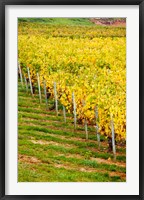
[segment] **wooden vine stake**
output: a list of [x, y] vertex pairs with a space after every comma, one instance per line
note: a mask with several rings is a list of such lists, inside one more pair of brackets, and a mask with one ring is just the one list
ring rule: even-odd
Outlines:
[[[87, 121], [88, 120], [84, 119], [84, 123], [86, 136], [86, 140], [88, 140], [88, 132]], [[85, 101], [83, 99], [82, 104], [83, 102], [83, 106], [85, 106]]]
[[87, 122], [86, 118], [84, 122], [85, 124], [85, 130], [86, 136], [86, 140], [88, 140], [88, 133], [87, 126]]
[[66, 110], [64, 105], [63, 104], [63, 109], [64, 121], [66, 124]]
[[30, 86], [32, 97], [33, 95], [33, 91], [31, 79], [30, 74], [29, 68], [27, 67], [28, 74]]
[[24, 76], [25, 83], [26, 87], [26, 91], [28, 92], [28, 85], [26, 77]]
[[46, 85], [46, 81], [44, 79], [44, 91], [46, 104], [46, 111], [48, 108], [48, 102], [47, 98]]
[[57, 94], [56, 86], [56, 82], [54, 82], [54, 91], [55, 105], [56, 114], [58, 117], [58, 107]]
[[112, 116], [112, 113], [111, 116], [111, 124], [112, 138], [112, 144], [114, 157], [114, 160], [116, 160], [116, 152], [115, 139], [114, 125], [114, 124]]
[[99, 149], [100, 147], [100, 137], [98, 123], [98, 107], [96, 106], [95, 110], [96, 124], [96, 133], [98, 144]]
[[76, 115], [76, 105], [74, 91], [72, 94], [72, 99], [73, 107], [74, 121], [74, 129], [76, 129], [76, 124], [77, 120]]
[[37, 73], [38, 86], [39, 94], [40, 104], [42, 100], [41, 99], [41, 94], [40, 83], [39, 74]]
[[23, 80], [21, 68], [19, 62], [18, 65], [20, 76], [22, 87], [23, 85]]

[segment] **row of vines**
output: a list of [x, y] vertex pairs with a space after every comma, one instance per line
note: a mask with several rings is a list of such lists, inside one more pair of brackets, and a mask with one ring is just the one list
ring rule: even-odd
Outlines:
[[57, 96], [58, 100], [66, 109], [68, 113], [73, 113], [72, 98], [73, 93], [75, 96], [77, 120], [84, 125], [86, 119], [88, 124], [92, 125], [95, 124], [95, 108], [98, 108], [98, 125], [100, 134], [111, 138], [111, 116], [113, 120], [115, 132], [116, 140], [126, 140], [126, 47], [125, 28], [96, 28], [96, 26], [82, 28], [82, 27], [53, 26], [47, 25], [36, 26], [30, 23], [19, 23], [18, 48], [18, 58], [23, 74], [28, 79], [27, 66], [30, 70], [30, 74], [33, 85], [37, 84], [37, 72], [39, 75], [39, 80], [42, 88], [46, 87], [47, 92], [54, 98], [54, 83], [56, 83]]

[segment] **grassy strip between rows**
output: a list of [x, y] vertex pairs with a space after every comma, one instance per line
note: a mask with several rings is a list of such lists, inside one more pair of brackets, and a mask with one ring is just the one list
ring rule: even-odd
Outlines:
[[[31, 105], [25, 105], [25, 101], [21, 101], [23, 102], [19, 104], [20, 108], [19, 106], [20, 116], [21, 116], [21, 113], [26, 113], [22, 115], [22, 117], [28, 117], [28, 115], [26, 116], [25, 114], [30, 113], [34, 113], [31, 116], [31, 118], [36, 119], [40, 119], [40, 116], [38, 115], [34, 115], [37, 114], [43, 115], [43, 119], [45, 120], [49, 119], [47, 120], [57, 121], [61, 122], [61, 125], [62, 127], [69, 128], [73, 129], [73, 126], [68, 124], [69, 123], [73, 123], [73, 118], [72, 114], [66, 113], [67, 117], [67, 123], [68, 121], [67, 125], [66, 123], [62, 123], [64, 121], [63, 116], [63, 114], [61, 110], [59, 114], [58, 113], [58, 117], [56, 116], [56, 112], [54, 111], [43, 110], [41, 109], [43, 105], [44, 104], [39, 104], [39, 106], [35, 106], [38, 104], [34, 104], [33, 106], [33, 102]], [[88, 131], [92, 132], [96, 132], [95, 127], [93, 126], [88, 126]], [[77, 128], [77, 130], [82, 130], [83, 132], [84, 128], [84, 125], [79, 125], [78, 123]], [[106, 139], [105, 137], [101, 135], [101, 141], [102, 141]], [[55, 124], [54, 122], [53, 126], [58, 127], [59, 127], [59, 124]], [[46, 125], [47, 122], [39, 122], [43, 124], [41, 125]], [[55, 115], [55, 119], [50, 117], [51, 115]], [[126, 150], [122, 151], [123, 152]], [[45, 109], [45, 106], [44, 107]]]
[[[59, 116], [47, 115], [48, 116], [43, 115], [45, 116], [41, 116], [38, 114], [34, 114], [20, 111], [19, 114], [19, 120], [21, 121], [25, 118], [29, 118], [33, 120], [38, 120], [38, 123], [42, 123], [40, 122], [41, 120], [43, 124], [44, 121], [51, 121], [53, 122], [54, 120], [53, 126], [58, 127], [60, 126], [55, 123], [57, 122], [61, 122], [62, 127], [71, 128], [73, 127], [68, 125], [64, 123], [63, 122], [63, 118]], [[82, 138], [85, 138], [85, 135], [84, 134], [79, 132], [79, 130], [83, 130], [84, 132], [84, 128], [81, 128], [83, 127], [78, 125], [76, 130], [75, 130], [72, 132], [71, 132], [64, 130], [63, 129], [62, 134], [66, 135], [75, 136], [76, 134], [81, 135]], [[92, 128], [90, 127], [88, 127], [88, 131], [90, 131], [89, 134], [89, 139], [91, 139], [95, 140], [96, 138], [96, 137]], [[47, 132], [47, 128], [39, 127], [35, 128], [33, 129], [44, 131], [42, 132]], [[67, 123], [69, 123], [73, 124], [73, 120], [67, 119]], [[105, 140], [104, 136], [101, 136], [101, 141]], [[56, 132], [58, 131], [60, 135], [61, 131], [60, 130], [56, 130]], [[51, 131], [53, 131], [52, 129]]]
[[[36, 108], [32, 107], [34, 108], [24, 107], [19, 107], [19, 109], [17, 110], [24, 112], [30, 112], [31, 113], [32, 112], [38, 114], [42, 114], [45, 115], [43, 114], [48, 115], [56, 115], [56, 112], [52, 111], [51, 111], [46, 110], [48, 111], [40, 109], [39, 110], [40, 106]], [[64, 113], [60, 112], [59, 111], [58, 116], [63, 116], [63, 114]], [[68, 113], [67, 112], [67, 117], [72, 117], [72, 115]]]
[[[67, 113], [67, 123], [64, 123], [62, 108], [59, 104], [59, 114], [57, 117], [55, 111], [46, 110], [44, 95], [42, 97], [42, 102], [40, 105], [38, 96], [36, 93], [33, 98], [30, 93], [26, 93], [25, 89], [19, 84], [18, 88], [19, 92], [18, 109], [18, 148], [19, 154], [25, 157], [28, 156], [28, 161], [19, 159], [19, 172], [18, 181], [21, 182], [92, 182], [114, 182], [125, 181], [126, 168], [123, 166], [118, 166], [117, 162], [126, 162], [125, 149], [119, 148], [118, 151], [124, 153], [124, 155], [117, 155], [117, 161], [114, 163], [111, 162], [107, 163], [99, 163], [94, 159], [99, 158], [106, 160], [113, 160], [113, 154], [108, 153], [104, 150], [108, 147], [103, 146], [99, 149], [96, 139], [95, 128], [91, 126], [88, 127], [89, 135], [89, 141], [80, 141], [85, 138], [84, 126], [78, 125], [76, 130], [74, 130], [72, 115]], [[33, 157], [39, 161], [38, 163], [30, 163], [30, 158], [34, 158]], [[53, 105], [53, 100], [50, 99], [48, 103], [48, 107]], [[102, 135], [101, 139], [101, 143], [106, 139]], [[44, 143], [39, 143], [40, 141]]]
[[[46, 109], [46, 104], [45, 97], [42, 97], [42, 101], [41, 104], [38, 96], [31, 97], [31, 95], [26, 96], [24, 95], [23, 97], [19, 97], [18, 105], [22, 107], [26, 107], [29, 106], [28, 107], [36, 109], [39, 103], [39, 107], [44, 109], [47, 110], [53, 105], [54, 105], [54, 99], [48, 99], [48, 109]], [[63, 108], [61, 104], [60, 103], [59, 101], [58, 103], [58, 110], [61, 111], [62, 111]], [[26, 106], [25, 101], [27, 98], [29, 101], [28, 106], [27, 104]], [[68, 117], [70, 115], [71, 117], [71, 114], [67, 113]]]
[[[51, 134], [64, 136], [69, 137], [72, 139], [72, 137], [75, 137], [76, 136], [82, 139], [85, 139], [85, 133], [83, 132], [79, 132], [75, 130], [75, 131], [73, 130], [69, 131], [62, 129], [57, 129], [53, 127], [52, 126], [50, 123], [48, 125], [44, 127], [37, 124], [36, 126], [30, 126], [25, 124], [24, 126], [21, 124], [19, 124], [19, 130], [32, 131], [36, 131], [44, 133], [49, 133]], [[95, 141], [96, 141], [96, 136], [94, 134], [90, 134], [92, 135], [89, 135], [89, 139]], [[88, 144], [92, 147], [96, 146], [97, 148], [97, 144], [94, 145], [93, 142], [91, 145], [90, 143]], [[83, 145], [85, 145], [84, 141], [83, 143], [82, 141]], [[125, 157], [122, 157], [122, 161], [124, 158]], [[103, 141], [102, 139], [101, 142]], [[81, 141], [76, 141], [79, 142]], [[125, 154], [125, 151], [124, 152]]]
[[[92, 140], [85, 141], [85, 135], [84, 135], [80, 137], [79, 138], [77, 132], [75, 136], [77, 136], [77, 141], [73, 141], [73, 137], [76, 138], [73, 136], [65, 136], [65, 140], [64, 139], [64, 138], [61, 139], [59, 138], [60, 141], [58, 142], [63, 142], [65, 143], [79, 145], [81, 144], [81, 146], [86, 147], [93, 147], [98, 149], [98, 145], [96, 139], [96, 137]], [[34, 125], [35, 126], [27, 126], [28, 122], [27, 119], [25, 123], [20, 120], [18, 121], [21, 122], [20, 126], [19, 125], [20, 130], [22, 130], [24, 129], [20, 127], [22, 126], [22, 127], [25, 126], [27, 130], [28, 127], [30, 128], [28, 129], [33, 129], [33, 127], [38, 127], [38, 130], [40, 127], [43, 128], [42, 125], [43, 124], [39, 124], [39, 127], [38, 124]], [[49, 138], [48, 132], [45, 133], [45, 132], [34, 131], [35, 134], [38, 134], [38, 137], [41, 137], [41, 139], [47, 139], [48, 136]], [[50, 128], [55, 130], [57, 129], [54, 129], [55, 125], [54, 123], [50, 123], [46, 125], [45, 124], [46, 128], [50, 129]], [[61, 130], [61, 134], [56, 134], [56, 131], [55, 134], [49, 132], [49, 134], [52, 134], [56, 136], [55, 138], [58, 140], [58, 137], [62, 136], [63, 137], [64, 137], [63, 134], [63, 130]], [[125, 153], [125, 149], [119, 148], [117, 148], [117, 152], [121, 152]], [[100, 149], [102, 150], [106, 150], [108, 148], [106, 147], [102, 147], [103, 143], [101, 143]], [[78, 139], [83, 139], [83, 141], [78, 141]], [[27, 131], [25, 132], [24, 130], [24, 133], [27, 133]], [[53, 125], [54, 127], [52, 127]], [[29, 136], [29, 133], [28, 134]]]
[[[30, 141], [24, 140], [20, 140], [19, 143], [19, 150], [20, 154], [22, 154], [30, 156], [34, 156], [41, 160], [42, 162], [50, 164], [60, 162], [69, 162], [77, 165], [93, 167], [93, 168], [102, 169], [110, 171], [121, 172], [126, 173], [126, 171], [125, 167], [118, 166], [113, 164], [98, 163], [95, 161], [87, 159], [82, 159], [74, 157], [67, 157], [66, 158], [65, 153], [76, 154], [78, 153], [78, 149], [73, 148], [71, 149], [67, 149], [64, 147], [52, 145], [48, 145], [34, 144]], [[57, 155], [58, 152], [63, 153], [65, 154], [62, 156]], [[84, 149], [80, 148], [79, 151], [83, 150]]]
[[[55, 127], [62, 128], [71, 129], [72, 132], [74, 130], [74, 126], [64, 122], [59, 123], [59, 121], [48, 120], [44, 120], [38, 121], [37, 119], [29, 118], [22, 118], [24, 117], [20, 118], [19, 116], [19, 123], [24, 123], [22, 122], [30, 124], [31, 123], [34, 125], [48, 126], [51, 125]], [[84, 127], [80, 126], [82, 127], [78, 126], [77, 129], [77, 131], [84, 131]], [[91, 127], [88, 127], [88, 130], [91, 130], [92, 133]]]
[[[46, 133], [50, 133], [54, 134], [67, 136], [72, 137], [73, 137], [77, 136], [83, 139], [85, 139], [85, 133], [80, 133], [75, 130], [72, 131], [74, 132], [65, 130], [50, 128], [47, 124], [47, 127], [37, 126], [26, 126], [26, 125], [24, 126], [19, 124], [19, 130], [33, 131], [37, 131]], [[96, 140], [96, 136], [94, 134], [90, 134], [92, 135], [89, 135], [89, 139], [96, 141], [94, 140]]]
[[[25, 105], [25, 100], [22, 100], [20, 104], [19, 102], [19, 109], [17, 109], [21, 112], [29, 113], [33, 113], [34, 119], [39, 119], [39, 116], [37, 115], [34, 116], [34, 114], [39, 114], [49, 118], [49, 115], [55, 115], [57, 119], [56, 121], [62, 121], [60, 122], [64, 121], [63, 116], [63, 114], [61, 110], [60, 111], [58, 115], [58, 117], [63, 117], [61, 118], [57, 118], [56, 113], [55, 111], [43, 110], [40, 108], [44, 108], [46, 107], [42, 105], [44, 104], [39, 104], [39, 106], [35, 106], [38, 104], [34, 104], [33, 106], [33, 102], [29, 105]], [[67, 122], [69, 122], [73, 123], [73, 115], [69, 113], [66, 113], [67, 118]], [[88, 126], [88, 131], [92, 132], [96, 132], [94, 127], [92, 126]], [[80, 125], [82, 126], [78, 125], [77, 130], [84, 130], [84, 127], [82, 127], [84, 125]], [[69, 126], [69, 124], [63, 123], [62, 126], [64, 125], [64, 126], [69, 128], [73, 128], [73, 126]], [[102, 141], [106, 139], [105, 138], [104, 136], [101, 136], [101, 139]], [[50, 105], [53, 104], [52, 101], [50, 101]], [[62, 109], [60, 104], [59, 108]], [[50, 120], [53, 120], [53, 118], [51, 119], [50, 117]]]
[[49, 166], [46, 164], [41, 165], [37, 165], [35, 169], [35, 164], [30, 164], [32, 165], [21, 163], [19, 163], [19, 176], [18, 181], [21, 182], [110, 182], [119, 182], [124, 181], [126, 180], [122, 180], [119, 176], [115, 176], [111, 177], [108, 173], [96, 173], [92, 172], [90, 173], [86, 172], [82, 172], [74, 170], [70, 170], [62, 168], [58, 168], [53, 166]]
[[[92, 146], [91, 143], [76, 141], [66, 140], [59, 138], [48, 135], [47, 136], [39, 134], [39, 131], [35, 130], [31, 131], [29, 128], [30, 132], [22, 129], [22, 130], [23, 131], [19, 130], [19, 140], [22, 134], [22, 136], [24, 135], [28, 137], [28, 136], [32, 136], [35, 137], [36, 140], [43, 139], [43, 140], [52, 141], [58, 142], [60, 145], [61, 147], [61, 144], [72, 144], [76, 146], [75, 149], [73, 146], [69, 151], [74, 154], [77, 153], [81, 155], [89, 154], [90, 156], [93, 155], [95, 157], [106, 159], [111, 158], [112, 160], [113, 156], [113, 155], [109, 153], [97, 151], [98, 147], [96, 143], [95, 147], [95, 151], [97, 152], [93, 152], [90, 148]], [[122, 155], [118, 155], [117, 158], [118, 161], [125, 162], [126, 158], [126, 157]], [[50, 130], [49, 131], [50, 134], [52, 131]], [[55, 131], [53, 130], [53, 134]], [[64, 150], [68, 150], [66, 149], [64, 148]]]
[[[28, 113], [26, 113], [20, 112], [19, 115], [19, 120], [23, 120], [22, 119], [27, 117], [31, 119], [35, 119], [39, 121], [41, 118], [41, 116]], [[73, 132], [63, 130], [61, 133], [61, 130], [56, 130], [56, 134], [57, 133], [66, 135], [75, 136], [77, 134], [82, 136], [83, 139], [83, 135], [85, 137], [82, 133], [83, 132], [79, 132], [79, 130], [74, 130], [73, 128]], [[48, 120], [53, 122], [54, 121], [63, 122], [63, 120], [61, 118], [52, 116], [44, 116], [42, 117], [42, 121], [44, 120]], [[32, 127], [32, 129], [34, 129], [40, 131], [47, 132], [48, 129], [44, 127]], [[90, 134], [89, 137], [89, 139], [94, 139], [95, 141], [96, 136], [94, 134]], [[55, 130], [50, 130], [54, 132], [55, 132]], [[31, 131], [31, 126], [30, 127], [29, 131], [30, 129]]]
[[[26, 121], [30, 120], [29, 123], [32, 122], [33, 124], [44, 125], [46, 126], [50, 124], [56, 127], [60, 127], [58, 128], [64, 127], [68, 129], [74, 130], [74, 126], [69, 124], [64, 122], [64, 120], [59, 124], [58, 122], [60, 121], [54, 121], [52, 117], [51, 119], [51, 115], [49, 116], [50, 115], [45, 116], [47, 117], [47, 119], [40, 121], [37, 120], [37, 117], [39, 118], [39, 116], [33, 114], [31, 118], [27, 117], [25, 117], [25, 113], [28, 113], [26, 112], [25, 111], [23, 116], [23, 112], [20, 112], [19, 110], [19, 122], [21, 122], [25, 120]], [[93, 134], [97, 132], [96, 131], [94, 127], [88, 126], [88, 132], [89, 130], [91, 134], [92, 131]], [[79, 125], [78, 123], [77, 128], [76, 130], [79, 131], [84, 131], [84, 125]], [[103, 141], [105, 139], [104, 136], [101, 136], [101, 140]], [[71, 124], [74, 122], [72, 120]], [[33, 116], [35, 117], [34, 119]], [[26, 119], [29, 118], [28, 120]]]
[[[23, 111], [19, 111], [19, 117], [25, 117], [41, 120], [41, 119], [44, 120], [50, 120], [63, 122], [64, 121], [62, 117], [60, 116], [53, 116], [53, 112], [48, 115], [47, 113], [47, 115], [37, 114], [33, 113], [35, 114], [28, 112], [24, 111], [23, 113]], [[67, 122], [71, 122], [72, 124], [73, 120], [67, 119]]]

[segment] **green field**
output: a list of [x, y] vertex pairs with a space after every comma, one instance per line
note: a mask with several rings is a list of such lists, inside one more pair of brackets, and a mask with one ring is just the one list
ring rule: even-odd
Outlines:
[[[18, 175], [18, 182], [122, 182], [126, 181], [126, 149], [119, 144], [116, 146], [117, 154], [117, 158], [115, 162], [113, 159], [113, 154], [108, 152], [108, 146], [107, 141], [103, 136], [101, 139], [101, 145], [99, 150], [95, 132], [95, 127], [91, 126], [88, 127], [89, 138], [86, 142], [85, 133], [83, 125], [77, 125], [77, 129], [74, 131], [73, 117], [71, 114], [67, 114], [67, 123], [64, 122], [63, 114], [61, 105], [59, 105], [59, 114], [57, 117], [55, 111], [46, 110], [44, 95], [41, 105], [39, 102], [38, 92], [37, 90], [33, 97], [31, 96], [30, 91], [26, 93], [26, 89], [19, 82], [18, 89]], [[48, 108], [53, 104], [53, 99], [48, 100]]]
[[95, 25], [88, 19], [90, 18], [19, 18], [19, 22], [27, 22], [36, 23], [45, 24], [60, 25], [84, 25], [84, 26], [88, 25], [92, 26], [90, 25]]

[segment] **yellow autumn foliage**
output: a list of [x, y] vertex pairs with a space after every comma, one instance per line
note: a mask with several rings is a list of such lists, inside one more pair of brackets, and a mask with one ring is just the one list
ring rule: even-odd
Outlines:
[[95, 124], [96, 121], [95, 116], [95, 108], [98, 107], [98, 123], [100, 134], [103, 134], [107, 136], [111, 135], [110, 117], [111, 113], [113, 116], [114, 126], [117, 139], [126, 139], [126, 46], [125, 29], [105, 29], [103, 33], [101, 29], [96, 29], [95, 26], [89, 28], [75, 27], [71, 27], [43, 25], [36, 27], [32, 24], [30, 25], [25, 23], [19, 25], [18, 45], [18, 57], [23, 73], [27, 78], [27, 67], [30, 67], [31, 78], [34, 83], [36, 80], [36, 73], [39, 73], [41, 86], [43, 87], [43, 80], [46, 80], [46, 86], [54, 97], [53, 82], [57, 83], [58, 100], [66, 107], [67, 111], [72, 113], [72, 92], [75, 92], [75, 97], [77, 109], [77, 117], [83, 121], [87, 118], [88, 124]]

